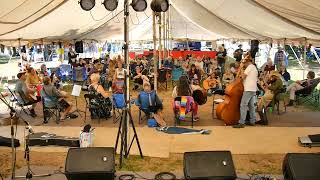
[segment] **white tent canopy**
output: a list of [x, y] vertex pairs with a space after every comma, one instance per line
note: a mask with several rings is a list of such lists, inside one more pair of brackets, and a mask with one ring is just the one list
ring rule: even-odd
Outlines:
[[[303, 41], [307, 39], [311, 42], [316, 42], [320, 40], [320, 4], [319, 0], [287, 0], [289, 1], [278, 0], [171, 0], [172, 7], [170, 11], [171, 23], [171, 35], [173, 39], [186, 39], [206, 40], [229, 39], [259, 39], [263, 40], [280, 39]], [[0, 1], [0, 43], [10, 45], [17, 43], [17, 39], [21, 39], [22, 44], [26, 43], [30, 40], [41, 40], [42, 42], [51, 41], [59, 41], [81, 39], [93, 39], [101, 41], [110, 40], [123, 40], [123, 0], [119, 0], [119, 5], [116, 11], [112, 12], [105, 10], [98, 0], [96, 0], [96, 6], [89, 12], [82, 10], [79, 5], [77, 0], [16, 0], [4, 1]], [[130, 7], [131, 16], [130, 21], [130, 40], [148, 40], [152, 39], [152, 13], [150, 7], [143, 13], [137, 13]], [[148, 0], [149, 5], [152, 0]]]

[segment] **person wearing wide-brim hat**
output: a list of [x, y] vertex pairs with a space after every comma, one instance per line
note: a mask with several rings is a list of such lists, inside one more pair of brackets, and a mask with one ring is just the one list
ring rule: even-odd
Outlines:
[[270, 74], [269, 80], [268, 81], [264, 87], [265, 94], [261, 97], [258, 103], [258, 111], [260, 111], [263, 107], [267, 107], [269, 104], [278, 93], [280, 93], [283, 88], [283, 82], [281, 79], [281, 74], [280, 74], [276, 71], [272, 71]]

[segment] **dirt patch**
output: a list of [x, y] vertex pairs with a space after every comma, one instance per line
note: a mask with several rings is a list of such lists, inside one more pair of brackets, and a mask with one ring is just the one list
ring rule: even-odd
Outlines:
[[[270, 154], [262, 155], [251, 154], [247, 155], [233, 155], [233, 158], [237, 173], [246, 174], [252, 174], [256, 173], [263, 174], [282, 174], [281, 168], [284, 155], [282, 154]], [[145, 157], [142, 159], [138, 156], [131, 156], [124, 161], [124, 165], [121, 171], [151, 172], [176, 171], [182, 172], [183, 168], [183, 154], [170, 154], [170, 158], [161, 158]], [[52, 170], [59, 170], [57, 169], [64, 166], [67, 153], [55, 152], [31, 152], [31, 165], [42, 166], [53, 166], [57, 168]], [[11, 148], [0, 148], [0, 174], [7, 176], [11, 173]], [[23, 159], [24, 153], [23, 151], [17, 151], [17, 163], [16, 167], [19, 168], [26, 166], [24, 158]]]

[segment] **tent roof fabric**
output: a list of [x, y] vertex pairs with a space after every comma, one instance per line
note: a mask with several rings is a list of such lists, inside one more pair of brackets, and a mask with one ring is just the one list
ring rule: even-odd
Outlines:
[[[262, 40], [279, 39], [287, 39], [284, 41], [304, 41], [307, 39], [311, 42], [319, 42], [320, 38], [320, 4], [319, 0], [292, 0], [288, 1], [276, 0], [171, 0], [170, 18], [171, 26], [171, 38], [176, 39], [212, 40], [225, 39], [258, 39]], [[124, 0], [119, 0], [118, 8], [113, 12], [109, 12], [99, 3], [89, 12], [82, 10], [79, 5], [77, 0], [9, 0], [11, 1], [0, 1], [0, 43], [8, 45], [12, 45], [17, 43], [16, 39], [21, 39], [21, 44], [24, 44], [31, 40], [40, 40], [40, 43], [55, 41], [82, 39], [93, 39], [101, 41], [110, 40], [123, 40], [123, 4]], [[152, 10], [148, 7], [146, 11], [142, 13], [137, 13], [130, 7], [130, 40], [152, 40]], [[152, 0], [148, 0], [149, 5]]]

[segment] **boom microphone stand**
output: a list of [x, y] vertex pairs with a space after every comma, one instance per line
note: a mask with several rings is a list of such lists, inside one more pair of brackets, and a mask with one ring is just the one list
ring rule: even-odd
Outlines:
[[11, 142], [12, 156], [11, 173], [11, 178], [12, 180], [15, 179], [15, 169], [16, 157], [16, 153], [14, 143], [14, 133], [13, 120], [15, 116], [16, 118], [16, 112], [14, 108], [9, 105], [9, 104], [3, 95], [1, 93], [2, 97], [2, 99], [0, 96], [1, 101], [10, 109], [10, 115], [11, 137]]
[[26, 159], [27, 165], [27, 172], [25, 176], [17, 176], [14, 178], [26, 178], [28, 180], [32, 179], [32, 177], [45, 177], [53, 175], [51, 174], [45, 174], [35, 175], [32, 171], [30, 167], [30, 155], [29, 140], [29, 136], [34, 133], [33, 129], [32, 128], [28, 122], [24, 120], [25, 126], [25, 127], [28, 131], [28, 135], [25, 138], [25, 151], [24, 158]]

